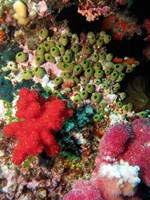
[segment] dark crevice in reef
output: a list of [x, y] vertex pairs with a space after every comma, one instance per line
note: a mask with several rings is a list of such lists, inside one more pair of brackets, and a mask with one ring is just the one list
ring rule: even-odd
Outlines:
[[87, 33], [89, 31], [96, 31], [100, 30], [100, 22], [102, 18], [101, 16], [100, 19], [96, 21], [92, 22], [90, 22], [86, 21], [86, 18], [81, 15], [82, 14], [77, 13], [77, 7], [73, 6], [72, 7], [66, 8], [62, 10], [60, 14], [57, 18], [56, 20], [59, 21], [66, 20], [68, 21], [68, 25], [72, 32], [75, 33], [79, 34], [83, 32]]
[[149, 18], [150, 16], [150, 0], [134, 0], [132, 5], [130, 9], [130, 11], [132, 14], [132, 15], [136, 17], [138, 21], [138, 23], [142, 23], [144, 19]]

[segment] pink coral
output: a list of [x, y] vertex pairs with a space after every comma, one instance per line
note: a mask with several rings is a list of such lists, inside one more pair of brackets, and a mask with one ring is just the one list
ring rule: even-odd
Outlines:
[[98, 155], [95, 162], [96, 167], [92, 173], [92, 178], [89, 180], [81, 180], [74, 183], [71, 191], [67, 194], [65, 196], [64, 200], [79, 199], [83, 200], [92, 199], [91, 193], [89, 193], [89, 190], [95, 191], [99, 191], [101, 195], [98, 199], [113, 200], [123, 200], [124, 198], [141, 200], [136, 193], [137, 188], [141, 178], [144, 183], [150, 186], [150, 162], [149, 158], [150, 150], [150, 121], [147, 119], [137, 119], [133, 121], [132, 126], [130, 126], [127, 124], [116, 124], [110, 127], [110, 128], [104, 135], [101, 141]]
[[83, 200], [104, 200], [99, 189], [98, 189], [94, 186], [93, 186], [91, 182], [87, 180], [82, 180], [75, 182], [73, 185], [73, 190], [72, 190], [67, 194], [64, 196], [64, 200], [80, 200], [78, 199]]
[[129, 146], [127, 150], [123, 155], [122, 158], [127, 161], [132, 165], [138, 165], [140, 168], [140, 176], [145, 183], [149, 186], [150, 186], [150, 161], [149, 157], [150, 153], [150, 123], [148, 119], [138, 119], [134, 121], [132, 125], [135, 136], [135, 138], [131, 144]]
[[[131, 127], [127, 126], [129, 125], [117, 124], [111, 127], [105, 134], [101, 142], [99, 150], [100, 153], [96, 160], [96, 164], [100, 164], [103, 162], [113, 162], [117, 160], [123, 159], [123, 160], [128, 162], [131, 165], [136, 166], [136, 165], [140, 167], [140, 177], [149, 187], [150, 185], [150, 175], [149, 177], [150, 171], [150, 162], [149, 158], [150, 150], [150, 123], [148, 119], [135, 119], [137, 120], [134, 120]], [[97, 170], [97, 166], [95, 170], [96, 171]], [[132, 127], [132, 131], [131, 130]]]
[[110, 7], [106, 5], [104, 1], [99, 2], [99, 4], [97, 4], [91, 1], [90, 2], [86, 1], [88, 2], [81, 3], [81, 4], [78, 8], [78, 13], [82, 14], [82, 16], [85, 16], [87, 21], [92, 21], [96, 20], [101, 16], [105, 16], [105, 17], [111, 14], [110, 9]]
[[105, 134], [101, 142], [99, 150], [101, 155], [103, 159], [107, 161], [107, 159], [111, 158], [110, 162], [113, 159], [117, 157], [123, 152], [125, 147], [125, 143], [126, 143], [130, 136], [131, 132], [130, 128], [127, 125], [123, 124], [119, 124], [111, 127]]
[[13, 153], [13, 162], [18, 165], [22, 163], [28, 155], [34, 156], [40, 153], [45, 149], [49, 156], [54, 156], [60, 151], [60, 147], [54, 138], [54, 134], [60, 130], [62, 126], [63, 119], [68, 119], [72, 114], [72, 110], [67, 107], [66, 101], [59, 100], [56, 96], [52, 96], [46, 100], [35, 91], [31, 91], [27, 88], [23, 88], [19, 94], [19, 99], [17, 103], [17, 110], [16, 115], [20, 121], [14, 122], [5, 126], [3, 130], [7, 137], [11, 137], [14, 135], [18, 141], [18, 143]]

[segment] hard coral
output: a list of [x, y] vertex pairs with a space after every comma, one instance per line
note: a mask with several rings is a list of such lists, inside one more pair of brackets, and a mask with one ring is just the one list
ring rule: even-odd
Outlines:
[[3, 130], [7, 137], [11, 137], [14, 135], [18, 141], [18, 143], [14, 150], [13, 157], [13, 162], [18, 165], [22, 163], [29, 154], [33, 156], [41, 153], [44, 148], [49, 156], [55, 156], [60, 150], [60, 146], [56, 141], [53, 134], [57, 132], [61, 129], [63, 120], [69, 118], [72, 114], [72, 109], [67, 108], [66, 101], [59, 100], [56, 96], [52, 96], [46, 100], [35, 91], [32, 91], [27, 88], [23, 88], [19, 93], [19, 99], [17, 103], [17, 110], [16, 115], [20, 121], [14, 122], [5, 126]]

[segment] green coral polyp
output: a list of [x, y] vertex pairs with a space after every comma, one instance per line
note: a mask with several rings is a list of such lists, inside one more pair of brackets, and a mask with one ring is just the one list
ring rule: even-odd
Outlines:
[[83, 68], [85, 71], [89, 66], [89, 61], [87, 60], [83, 60], [80, 64]]
[[89, 83], [89, 79], [85, 77], [83, 77], [82, 79], [81, 77], [81, 82], [82, 84]]
[[62, 98], [62, 94], [57, 90], [53, 90], [52, 93], [52, 94], [57, 96], [58, 98]]
[[46, 55], [45, 53], [45, 60], [48, 62], [55, 63], [55, 59], [51, 54], [47, 53]]
[[82, 101], [79, 95], [75, 95], [73, 101], [75, 104], [81, 104]]
[[87, 33], [87, 38], [89, 39], [93, 37], [95, 37], [95, 36], [94, 32], [91, 31]]
[[69, 79], [71, 76], [71, 74], [67, 72], [63, 72], [59, 75], [64, 79]]
[[71, 55], [64, 55], [63, 58], [63, 62], [68, 63], [70, 63], [72, 59]]
[[79, 65], [75, 65], [73, 70], [73, 74], [76, 75], [80, 75], [82, 73], [83, 69], [83, 67]]
[[43, 45], [43, 47], [47, 53], [49, 51], [51, 47], [49, 42], [45, 42]]
[[123, 64], [116, 64], [114, 67], [115, 70], [119, 72], [121, 72], [125, 69], [125, 65]]
[[107, 44], [111, 41], [111, 36], [109, 35], [104, 35], [104, 43]]
[[87, 79], [88, 78], [92, 77], [94, 73], [94, 69], [90, 67], [86, 69], [84, 73], [84, 75]]
[[43, 55], [45, 52], [45, 50], [43, 46], [39, 46], [36, 51], [37, 55]]
[[122, 93], [119, 93], [119, 95], [122, 101], [123, 100], [127, 97], [127, 94], [124, 92], [120, 92]]
[[96, 37], [95, 36], [91, 36], [93, 37], [89, 38], [89, 42], [91, 45], [95, 44], [96, 40]]
[[94, 63], [93, 67], [96, 71], [101, 69], [102, 67], [101, 63], [97, 62], [98, 63]]
[[68, 72], [71, 73], [72, 73], [74, 68], [74, 64], [72, 63], [67, 63], [66, 65], [66, 62], [63, 66], [63, 69]]
[[113, 85], [113, 90], [114, 92], [118, 92], [119, 88], [120, 90], [121, 85], [119, 83], [115, 83], [117, 84]]
[[113, 71], [110, 76], [110, 79], [113, 81], [117, 80], [117, 79], [119, 75], [119, 73], [117, 71]]
[[124, 73], [120, 73], [116, 81], [116, 82], [120, 82], [125, 78], [125, 74]]
[[109, 68], [105, 70], [104, 69], [105, 75], [109, 75], [112, 71], [114, 69], [111, 68]]
[[95, 54], [92, 54], [91, 59], [92, 61], [97, 62], [99, 59], [99, 55], [97, 53], [93, 53]]
[[95, 84], [98, 85], [102, 83], [102, 80], [99, 78], [95, 78], [94, 81]]
[[67, 49], [65, 52], [65, 55], [68, 55], [73, 56], [73, 53], [71, 49]]
[[123, 104], [122, 103], [121, 101], [117, 102], [116, 105], [117, 107], [121, 108]]
[[74, 76], [71, 77], [71, 79], [75, 82], [73, 83], [78, 84], [80, 81], [78, 77], [74, 75]]
[[39, 37], [43, 40], [47, 38], [49, 33], [48, 29], [44, 28], [40, 30], [39, 33]]
[[65, 46], [67, 45], [68, 41], [68, 37], [66, 36], [62, 36], [59, 40], [59, 42]]
[[101, 38], [100, 38], [96, 40], [96, 44], [98, 48], [102, 47], [103, 43], [104, 45], [104, 40]]
[[86, 100], [88, 97], [89, 93], [85, 90], [84, 89], [81, 93], [80, 91], [80, 96], [82, 100]]
[[101, 52], [99, 55], [99, 58], [101, 62], [105, 60], [106, 59], [106, 55], [105, 52]]
[[90, 46], [87, 46], [83, 47], [82, 51], [83, 53], [88, 55], [91, 54], [92, 50]]
[[94, 72], [94, 77], [97, 78], [103, 78], [104, 76], [104, 71], [102, 70], [96, 70], [95, 74]]
[[135, 68], [130, 65], [129, 64], [126, 68], [126, 73], [131, 73], [134, 69]]
[[58, 86], [63, 82], [63, 78], [61, 77], [57, 77], [54, 79], [54, 83], [57, 87]]
[[64, 55], [65, 53], [65, 48], [63, 44], [59, 43], [56, 45], [59, 50], [61, 55]]
[[95, 86], [92, 84], [88, 84], [85, 89], [88, 93], [93, 93], [95, 90]]
[[60, 55], [59, 49], [56, 47], [52, 47], [50, 50], [50, 54], [54, 57], [56, 57]]
[[71, 48], [71, 50], [75, 53], [79, 52], [80, 48], [81, 47], [77, 44], [73, 44]]
[[16, 62], [20, 63], [26, 61], [27, 59], [27, 55], [23, 52], [18, 52], [16, 55]]
[[91, 100], [94, 104], [95, 103], [96, 103], [100, 102], [101, 98], [101, 95], [97, 93], [93, 94], [92, 93]]
[[99, 114], [95, 114], [92, 118], [94, 122], [99, 122], [100, 121], [100, 117]]
[[36, 60], [36, 65], [39, 66], [43, 64], [44, 62], [44, 55], [38, 55], [37, 57], [36, 55], [35, 62]]
[[32, 78], [32, 73], [29, 71], [24, 71], [22, 74], [24, 80], [31, 80]]
[[33, 72], [34, 76], [41, 79], [41, 77], [42, 79], [45, 73], [45, 70], [41, 67], [36, 67]]

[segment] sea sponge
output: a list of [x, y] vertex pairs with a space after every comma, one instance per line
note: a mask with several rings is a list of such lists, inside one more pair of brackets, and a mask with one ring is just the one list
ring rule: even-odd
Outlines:
[[25, 3], [19, 0], [18, 0], [13, 4], [13, 8], [15, 12], [15, 13], [13, 17], [17, 20], [19, 25], [26, 25], [28, 24], [30, 20], [28, 16], [27, 15], [27, 7]]

